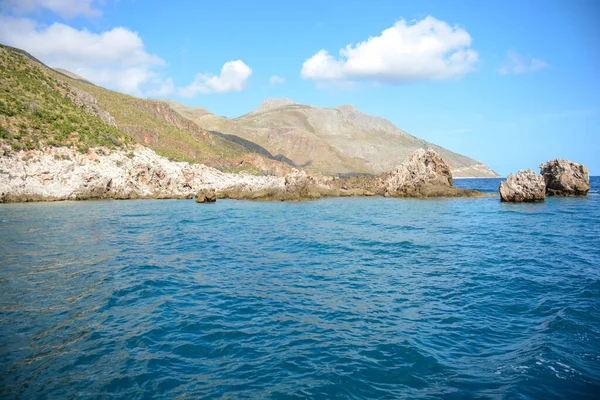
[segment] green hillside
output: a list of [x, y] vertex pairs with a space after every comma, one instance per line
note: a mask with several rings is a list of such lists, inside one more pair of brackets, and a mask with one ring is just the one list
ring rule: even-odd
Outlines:
[[0, 139], [3, 146], [16, 150], [38, 148], [42, 145], [53, 146], [75, 146], [81, 151], [87, 151], [88, 147], [99, 146], [118, 147], [131, 142], [129, 136], [103, 121], [98, 116], [91, 114], [76, 106], [70, 97], [72, 95], [67, 84], [58, 80], [44, 68], [21, 53], [0, 45]]
[[224, 135], [209, 132], [172, 110], [166, 102], [142, 99], [105, 89], [90, 83], [65, 70], [52, 70], [22, 50], [0, 45], [0, 139], [5, 149], [24, 150], [39, 148], [43, 146], [76, 146], [82, 153], [95, 146], [118, 147], [135, 143], [143, 144], [171, 160], [205, 164], [229, 172], [280, 173], [291, 168], [286, 164], [279, 162], [269, 153], [255, 144], [247, 141], [233, 140]]
[[[135, 97], [105, 89], [101, 87], [65, 76], [63, 79], [71, 85], [80, 89], [94, 96], [102, 109], [107, 111], [115, 120], [120, 129], [125, 132], [137, 142], [151, 148], [161, 155], [177, 161], [186, 161], [192, 163], [201, 163], [230, 172], [237, 172], [244, 171], [254, 173], [269, 172], [255, 165], [257, 160], [264, 157], [250, 149], [199, 127], [171, 109], [167, 102], [141, 99]], [[280, 164], [267, 156], [267, 160], [259, 161]]]

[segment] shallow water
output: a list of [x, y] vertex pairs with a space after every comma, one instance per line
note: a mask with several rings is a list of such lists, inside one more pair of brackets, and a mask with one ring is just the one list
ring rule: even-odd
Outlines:
[[[84, 397], [138, 398], [367, 398], [595, 398], [600, 389], [600, 180], [593, 178], [593, 194], [585, 198], [550, 198], [543, 204], [501, 204], [497, 198], [422, 200], [375, 198], [345, 198], [296, 203], [270, 203], [219, 200], [216, 204], [199, 205], [190, 200], [98, 201], [0, 205], [0, 398], [59, 398]], [[457, 180], [457, 185], [495, 191], [498, 180]]]

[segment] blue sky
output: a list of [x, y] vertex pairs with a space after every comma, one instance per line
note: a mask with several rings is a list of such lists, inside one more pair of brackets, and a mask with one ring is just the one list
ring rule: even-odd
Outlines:
[[[236, 117], [254, 109], [265, 97], [286, 97], [300, 103], [324, 107], [351, 104], [365, 112], [387, 118], [406, 132], [482, 161], [503, 175], [525, 168], [537, 169], [540, 163], [559, 156], [587, 165], [593, 175], [600, 175], [600, 17], [600, 1], [463, 1], [326, 1], [205, 1], [101, 0], [0, 0], [0, 42], [22, 47], [50, 65], [67, 68], [103, 86], [144, 97], [169, 97], [193, 106], [201, 106], [218, 115]], [[343, 57], [339, 51], [350, 45]]]

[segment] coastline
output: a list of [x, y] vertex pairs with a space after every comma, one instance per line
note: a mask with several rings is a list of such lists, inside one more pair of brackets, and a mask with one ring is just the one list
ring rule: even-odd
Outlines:
[[92, 148], [83, 154], [74, 148], [58, 147], [48, 147], [41, 149], [4, 153], [0, 158], [0, 202], [31, 202], [104, 199], [190, 199], [195, 197], [199, 191], [212, 191], [217, 198], [275, 201], [291, 201], [312, 200], [325, 197], [371, 196], [426, 198], [435, 197], [478, 197], [486, 195], [480, 192], [453, 186], [450, 170], [442, 158], [433, 151], [418, 150], [397, 169], [388, 173], [375, 176], [342, 178], [308, 174], [304, 171], [294, 170], [284, 176], [256, 175], [245, 173], [227, 173], [204, 165], [171, 161], [140, 145], [113, 150], [105, 147]]

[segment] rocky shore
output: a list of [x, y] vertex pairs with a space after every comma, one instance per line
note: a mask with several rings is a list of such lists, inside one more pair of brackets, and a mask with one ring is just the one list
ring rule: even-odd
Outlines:
[[74, 149], [62, 147], [50, 147], [41, 149], [0, 154], [0, 202], [54, 201], [63, 200], [160, 198], [195, 198], [198, 192], [213, 193], [218, 198], [285, 201], [316, 199], [322, 197], [351, 196], [432, 197], [467, 197], [480, 196], [479, 192], [454, 187], [450, 169], [444, 160], [433, 150], [417, 150], [397, 169], [388, 173], [375, 176], [356, 176], [344, 178], [310, 175], [300, 170], [294, 170], [283, 177], [273, 176], [225, 173], [205, 165], [171, 161], [142, 146], [136, 146], [128, 149], [113, 150], [106, 148], [93, 148], [82, 154]]
[[168, 198], [191, 198], [202, 188], [221, 190], [237, 185], [246, 185], [257, 190], [283, 186], [283, 178], [271, 176], [255, 176], [247, 174], [229, 174], [201, 164], [189, 164], [185, 162], [174, 162], [158, 155], [150, 149], [142, 146], [136, 146], [129, 149], [111, 150], [107, 148], [94, 148], [83, 154], [72, 148], [57, 147], [11, 153], [0, 156], [0, 201], [5, 202], [103, 199]]

